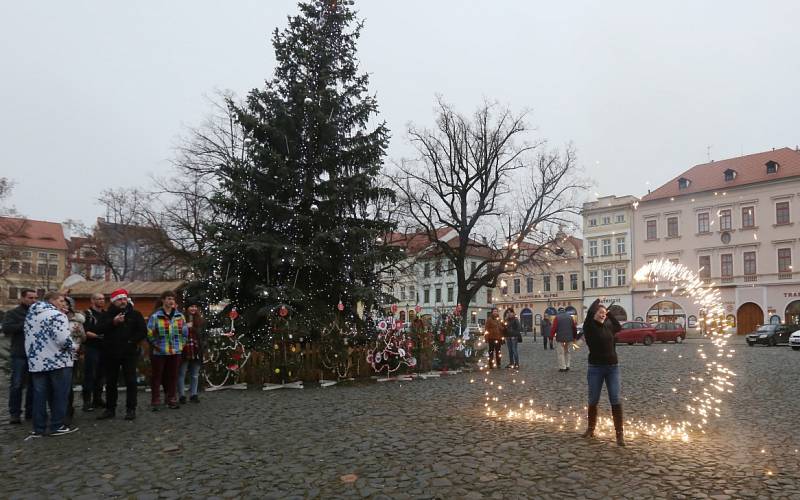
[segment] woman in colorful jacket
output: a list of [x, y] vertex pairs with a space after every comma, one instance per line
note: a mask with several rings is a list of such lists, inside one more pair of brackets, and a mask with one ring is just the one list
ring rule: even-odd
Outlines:
[[205, 321], [201, 313], [200, 304], [196, 301], [188, 301], [186, 310], [188, 333], [188, 339], [183, 349], [182, 353], [178, 379], [178, 391], [180, 404], [186, 404], [185, 387], [185, 377], [188, 369], [190, 376], [190, 396], [189, 400], [194, 403], [199, 403], [198, 390], [200, 369], [201, 369], [205, 344]]
[[188, 329], [185, 318], [181, 312], [176, 309], [176, 295], [174, 291], [163, 292], [160, 298], [161, 306], [149, 317], [147, 329], [147, 339], [150, 345], [150, 357], [152, 370], [151, 385], [151, 410], [158, 411], [160, 404], [160, 389], [163, 382], [165, 390], [168, 407], [172, 409], [178, 409], [177, 388], [178, 371], [180, 364], [181, 353], [187, 341], [188, 335]]

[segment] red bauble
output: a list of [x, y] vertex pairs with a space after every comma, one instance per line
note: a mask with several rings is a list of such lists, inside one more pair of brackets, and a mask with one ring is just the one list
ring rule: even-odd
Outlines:
[[234, 320], [238, 318], [239, 317], [239, 313], [238, 312], [234, 307], [229, 313], [228, 315], [230, 319]]
[[391, 306], [391, 310], [393, 314], [397, 312], [398, 308], [397, 304], [392, 304]]
[[286, 317], [288, 314], [288, 308], [284, 305], [282, 305], [279, 310], [279, 315], [282, 317]]
[[336, 308], [340, 311], [343, 311], [344, 309], [344, 305], [340, 300]]

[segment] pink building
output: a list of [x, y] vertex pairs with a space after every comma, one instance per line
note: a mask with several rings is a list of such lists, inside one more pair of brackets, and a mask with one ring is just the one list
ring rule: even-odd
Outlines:
[[[642, 198], [635, 216], [635, 268], [657, 259], [668, 259], [698, 271], [705, 281], [719, 286], [729, 321], [739, 334], [749, 333], [759, 324], [774, 322], [800, 324], [800, 273], [793, 269], [800, 247], [800, 151], [784, 148], [695, 166]], [[652, 322], [678, 322], [695, 329], [703, 312], [680, 293], [660, 292], [654, 296], [654, 288], [648, 284], [635, 284], [633, 290], [633, 317]]]

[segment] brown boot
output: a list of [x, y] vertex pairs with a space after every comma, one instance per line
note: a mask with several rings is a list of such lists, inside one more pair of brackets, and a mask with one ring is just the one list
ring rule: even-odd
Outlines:
[[588, 412], [587, 423], [588, 421], [587, 429], [582, 435], [583, 437], [588, 438], [593, 438], [596, 425], [597, 417], [597, 405], [588, 405]]
[[612, 405], [612, 413], [615, 430], [617, 444], [622, 447], [626, 446], [624, 439], [623, 420], [623, 415], [622, 404]]

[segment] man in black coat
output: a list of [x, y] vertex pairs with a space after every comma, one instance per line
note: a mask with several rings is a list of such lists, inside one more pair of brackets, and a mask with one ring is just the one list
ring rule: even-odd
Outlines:
[[37, 300], [37, 293], [31, 289], [22, 289], [20, 293], [19, 306], [7, 312], [3, 320], [2, 329], [5, 335], [11, 337], [11, 384], [9, 392], [9, 413], [10, 417], [9, 424], [21, 424], [23, 389], [27, 387], [25, 391], [25, 419], [31, 419], [33, 415], [33, 392], [31, 378], [28, 371], [28, 364], [25, 346], [24, 324], [29, 307]]
[[136, 418], [137, 395], [136, 373], [139, 356], [139, 345], [146, 337], [147, 330], [146, 323], [141, 313], [135, 310], [128, 299], [128, 294], [125, 289], [115, 290], [111, 295], [111, 305], [101, 318], [96, 328], [99, 334], [103, 336], [103, 360], [106, 372], [106, 410], [97, 419], [115, 418], [118, 392], [117, 384], [120, 368], [122, 370], [126, 388], [126, 420], [132, 420]]

